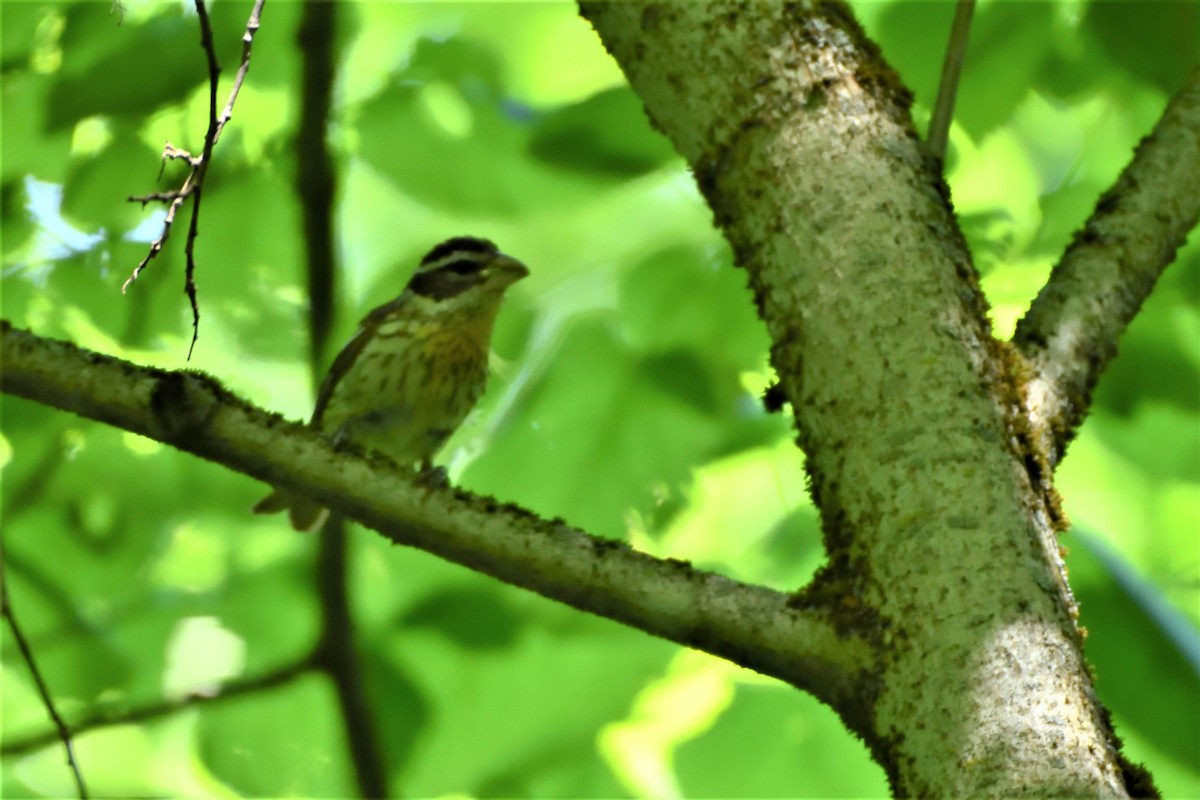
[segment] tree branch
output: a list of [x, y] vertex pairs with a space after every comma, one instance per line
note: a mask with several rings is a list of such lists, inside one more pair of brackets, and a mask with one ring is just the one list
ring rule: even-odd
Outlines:
[[327, 137], [335, 71], [333, 57], [337, 6], [325, 0], [306, 1], [297, 39], [298, 48], [304, 55], [302, 70], [302, 100], [296, 146], [296, 185], [304, 218], [309, 306], [310, 365], [315, 387], [319, 386], [325, 362], [324, 352], [332, 325], [336, 281], [333, 216], [336, 185], [333, 161], [328, 145]]
[[618, 542], [593, 536], [557, 520], [543, 520], [517, 506], [451, 488], [430, 488], [380, 455], [363, 455], [333, 446], [314, 431], [252, 406], [203, 373], [147, 368], [30, 333], [0, 319], [0, 390], [148, 437], [310, 498], [378, 531], [396, 543], [416, 547], [549, 598], [729, 660], [807, 690], [836, 709], [854, 730], [864, 725], [863, 684], [871, 670], [872, 656], [867, 642], [849, 628], [838, 607], [813, 604], [801, 609], [785, 594], [695, 569], [684, 561], [655, 559]]
[[316, 583], [322, 611], [321, 635], [315, 653], [314, 664], [328, 675], [335, 688], [360, 795], [365, 798], [381, 798], [389, 795], [386, 769], [378, 737], [374, 709], [363, 684], [361, 663], [355, 643], [356, 620], [352, 614], [347, 582], [349, 572], [348, 549], [345, 520], [338, 514], [330, 514], [318, 536], [317, 570]]
[[[221, 702], [287, 684], [304, 673], [313, 669], [313, 655], [307, 655], [300, 659], [259, 676], [229, 681], [223, 684], [216, 694], [194, 694], [175, 699], [157, 701], [120, 711], [106, 710], [91, 714], [78, 722], [73, 728], [77, 736], [98, 728], [147, 722], [174, 714], [189, 707]], [[0, 754], [5, 757], [19, 755], [38, 750], [53, 742], [56, 737], [56, 731], [45, 731], [12, 739], [0, 746]]]
[[[315, 387], [320, 385], [324, 363], [324, 354], [332, 325], [335, 293], [334, 210], [336, 187], [333, 160], [328, 146], [327, 133], [335, 77], [334, 54], [338, 6], [325, 0], [307, 0], [297, 34], [298, 49], [304, 54], [302, 74], [302, 99], [296, 149], [296, 185], [303, 214], [309, 301], [309, 363]], [[325, 672], [335, 688], [360, 796], [371, 798], [388, 796], [388, 774], [378, 736], [376, 711], [364, 687], [361, 662], [355, 645], [357, 621], [352, 612], [348, 581], [349, 542], [343, 516], [331, 513], [320, 532], [316, 568], [316, 587], [322, 610], [322, 625], [315, 664]]]
[[[38, 668], [32, 652], [18, 623], [9, 598], [6, 574], [0, 573], [0, 614], [6, 619], [23, 659], [26, 663], [39, 695], [54, 725], [54, 730], [50, 735], [57, 738], [62, 742], [66, 755], [66, 759], [76, 785], [78, 794], [82, 800], [88, 797], [86, 786], [74, 752], [71, 732], [57, 711], [49, 690]], [[3, 568], [3, 549], [0, 545], [0, 568]]]
[[1090, 219], [1076, 235], [1025, 316], [1019, 321], [1012, 341], [1032, 364], [1033, 376], [1026, 388], [1028, 406], [1051, 464], [1057, 464], [1089, 408], [1093, 389], [1117, 350], [1117, 342], [1200, 217], [1200, 68], [1196, 68], [1168, 105], [1152, 133], [1142, 141], [1116, 183], [1100, 199]]
[[265, 0], [256, 0], [244, 33], [241, 61], [227, 102], [220, 116], [216, 112], [220, 67], [216, 56], [211, 26], [204, 0], [194, 0], [201, 33], [201, 45], [205, 53], [209, 80], [209, 120], [201, 155], [196, 158], [168, 142], [164, 147], [162, 161], [181, 159], [189, 162], [191, 171], [179, 190], [172, 192], [156, 192], [127, 198], [132, 202], [146, 203], [154, 201], [168, 202], [168, 208], [161, 234], [151, 244], [146, 256], [138, 264], [122, 286], [122, 294], [137, 279], [144, 268], [160, 253], [169, 237], [178, 210], [188, 197], [194, 197], [187, 241], [185, 245], [186, 266], [184, 290], [193, 311], [193, 334], [188, 353], [189, 360], [198, 336], [199, 311], [196, 291], [194, 246], [198, 231], [198, 221], [203, 184], [211, 159], [213, 149], [223, 129], [232, 116], [232, 110], [249, 67], [252, 43], [260, 24], [261, 13]]
[[943, 64], [939, 89], [929, 127], [927, 139], [929, 148], [944, 164], [949, 130], [952, 120], [958, 86], [969, 36], [970, 26], [976, 0], [957, 0], [952, 26]]

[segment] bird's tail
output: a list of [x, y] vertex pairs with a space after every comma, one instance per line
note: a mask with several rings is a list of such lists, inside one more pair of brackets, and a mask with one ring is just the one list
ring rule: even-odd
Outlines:
[[255, 514], [272, 514], [287, 510], [293, 529], [303, 532], [311, 532], [320, 527], [328, 516], [328, 510], [312, 501], [289, 494], [275, 488], [271, 493], [258, 502], [252, 509]]

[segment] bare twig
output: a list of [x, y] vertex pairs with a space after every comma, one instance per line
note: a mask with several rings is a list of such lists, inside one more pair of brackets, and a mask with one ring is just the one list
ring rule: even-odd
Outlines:
[[153, 192], [143, 195], [131, 196], [127, 199], [132, 202], [139, 202], [144, 206], [151, 202], [162, 202], [174, 205], [183, 200], [188, 195], [182, 190], [178, 191]]
[[[288, 683], [311, 669], [313, 656], [307, 655], [300, 659], [276, 668], [262, 675], [224, 683], [217, 694], [194, 694], [176, 699], [157, 701], [119, 712], [107, 711], [93, 714], [75, 725], [75, 734], [79, 735], [94, 729], [145, 722], [164, 717], [196, 705], [215, 703], [277, 687]], [[0, 755], [9, 756], [18, 755], [37, 750], [53, 742], [56, 737], [55, 731], [44, 731], [9, 741], [0, 746]]]
[[169, 237], [177, 212], [188, 197], [194, 197], [187, 242], [185, 246], [186, 266], [184, 290], [193, 311], [193, 334], [188, 353], [189, 360], [198, 336], [199, 312], [195, 279], [194, 245], [198, 232], [199, 210], [203, 184], [215, 145], [223, 129], [232, 117], [232, 110], [249, 68], [253, 39], [259, 28], [261, 15], [265, 0], [256, 0], [244, 32], [241, 62], [226, 104], [219, 117], [217, 113], [217, 101], [220, 67], [216, 56], [211, 23], [204, 0], [194, 0], [201, 33], [201, 45], [205, 53], [209, 78], [209, 122], [201, 155], [195, 158], [189, 152], [167, 143], [162, 154], [163, 164], [168, 160], [186, 160], [191, 166], [191, 171], [179, 190], [174, 192], [156, 192], [145, 195], [128, 197], [129, 201], [145, 204], [152, 201], [168, 202], [169, 206], [160, 236], [152, 242], [148, 251], [122, 286], [122, 294], [137, 279], [144, 268], [160, 253]]
[[961, 73], [975, 0], [958, 0], [950, 36], [945, 55], [938, 95], [928, 131], [928, 147], [939, 159], [944, 161], [949, 129], [952, 120], [957, 90]]
[[[74, 752], [71, 736], [71, 732], [58, 713], [48, 688], [37, 666], [32, 652], [14, 614], [8, 593], [6, 576], [0, 573], [0, 612], [7, 621], [16, 643], [29, 670], [44, 705], [56, 729], [51, 736], [56, 736], [62, 743], [66, 753], [67, 763], [72, 773], [80, 799], [88, 797], [86, 786]], [[0, 543], [0, 553], [2, 553], [2, 543]]]

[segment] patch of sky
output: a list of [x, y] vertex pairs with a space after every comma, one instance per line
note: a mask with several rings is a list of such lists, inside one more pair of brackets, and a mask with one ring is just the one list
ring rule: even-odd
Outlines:
[[[12, 262], [5, 265], [3, 272], [5, 277], [18, 273], [39, 286], [43, 285], [55, 262], [68, 257], [92, 251], [108, 237], [104, 227], [92, 232], [80, 230], [62, 215], [63, 188], [61, 184], [39, 180], [31, 176], [26, 176], [23, 184], [26, 197], [25, 208], [37, 229], [32, 241]], [[123, 238], [128, 241], [150, 243], [161, 234], [167, 210], [158, 208], [147, 214], [137, 227], [127, 232]]]

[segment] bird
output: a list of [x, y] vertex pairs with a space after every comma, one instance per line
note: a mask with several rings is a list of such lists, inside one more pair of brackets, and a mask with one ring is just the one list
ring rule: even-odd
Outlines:
[[[421, 475], [433, 472], [432, 457], [464, 420], [485, 390], [494, 322], [507, 289], [530, 273], [523, 263], [501, 252], [491, 240], [461, 235], [437, 244], [421, 260], [402, 293], [366, 314], [354, 335], [335, 358], [320, 386], [310, 424], [337, 444], [346, 442], [381, 452], [403, 466], [420, 463]], [[316, 502], [276, 488], [252, 508], [257, 515], [288, 511], [291, 524], [298, 531], [312, 531], [323, 523], [329, 511]]]

